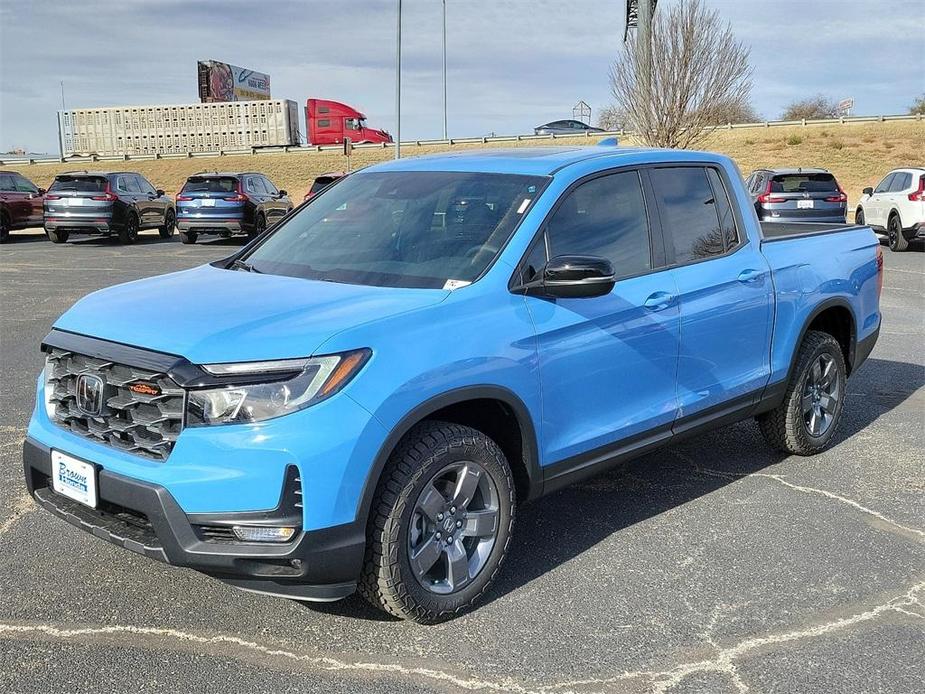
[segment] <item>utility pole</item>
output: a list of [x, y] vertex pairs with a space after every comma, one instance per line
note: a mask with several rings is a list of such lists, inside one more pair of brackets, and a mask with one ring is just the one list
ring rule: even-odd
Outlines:
[[651, 31], [653, 12], [653, 0], [637, 0], [637, 29], [636, 40], [641, 72], [646, 92], [651, 89]]
[[60, 82], [61, 96], [62, 110], [66, 110], [65, 99], [64, 87], [64, 83], [62, 79]]
[[446, 0], [443, 0], [442, 4], [443, 14], [443, 112], [443, 139], [448, 140], [447, 117], [447, 39], [446, 6]]
[[397, 0], [396, 58], [396, 129], [395, 152], [395, 159], [399, 159], [401, 155], [400, 149], [401, 137], [401, 24], [402, 26], [401, 17], [402, 12], [401, 5], [401, 0]]

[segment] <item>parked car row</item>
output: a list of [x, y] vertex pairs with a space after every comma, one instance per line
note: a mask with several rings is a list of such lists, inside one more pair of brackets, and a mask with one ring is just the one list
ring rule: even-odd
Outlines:
[[[843, 223], [847, 221], [847, 195], [831, 172], [817, 168], [790, 168], [786, 169], [758, 169], [746, 179], [746, 186], [760, 221], [771, 222], [812, 222]], [[910, 167], [891, 170], [875, 188], [866, 186], [855, 210], [854, 220], [857, 225], [868, 225], [881, 237], [886, 237], [890, 249], [897, 252], [906, 250], [913, 239], [925, 239], [925, 167]]]
[[[257, 236], [292, 210], [293, 204], [285, 190], [281, 190], [266, 176], [257, 172], [201, 172], [188, 178], [174, 200], [138, 172], [71, 171], [57, 175], [47, 191], [38, 187], [17, 172], [0, 172], [0, 240], [5, 241], [12, 230], [43, 225], [47, 238], [54, 243], [64, 243], [73, 235], [97, 235], [117, 238], [123, 244], [135, 243], [141, 230], [156, 228], [162, 238], [170, 238], [178, 229], [182, 243], [195, 243], [198, 237], [204, 234]], [[328, 174], [326, 181], [336, 180], [335, 174]]]
[[[174, 201], [139, 173], [78, 171], [59, 174], [46, 192], [18, 173], [0, 171], [0, 242], [5, 241], [12, 230], [43, 225], [47, 236], [54, 243], [65, 243], [72, 234], [115, 236], [122, 243], [134, 243], [140, 230], [157, 228], [162, 238], [170, 238], [178, 228], [181, 241], [189, 245], [205, 234], [254, 238], [294, 209], [286, 191], [278, 189], [269, 178], [258, 172], [202, 172], [189, 177]], [[760, 222], [846, 223], [848, 215], [847, 195], [831, 171], [819, 168], [771, 168], [754, 170], [744, 182]], [[866, 186], [856, 208], [854, 222], [871, 226], [878, 235], [887, 239], [891, 251], [905, 251], [912, 240], [925, 238], [925, 167], [911, 167], [891, 170], [875, 188]], [[302, 200], [306, 201], [347, 174], [343, 170], [321, 174], [310, 183]]]

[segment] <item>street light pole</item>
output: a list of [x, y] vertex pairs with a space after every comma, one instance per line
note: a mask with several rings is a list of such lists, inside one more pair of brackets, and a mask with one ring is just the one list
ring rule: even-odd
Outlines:
[[448, 140], [447, 117], [447, 47], [446, 0], [443, 0], [442, 4], [443, 10], [443, 112], [443, 139]]
[[396, 58], [396, 130], [395, 153], [395, 159], [399, 159], [401, 155], [400, 149], [401, 147], [401, 23], [402, 6], [401, 0], [397, 0]]

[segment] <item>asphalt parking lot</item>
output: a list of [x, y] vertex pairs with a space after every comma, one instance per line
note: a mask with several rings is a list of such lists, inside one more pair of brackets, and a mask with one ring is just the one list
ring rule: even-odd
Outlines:
[[847, 414], [834, 448], [812, 459], [779, 456], [767, 448], [750, 421], [668, 448], [521, 509], [508, 561], [488, 602], [466, 616], [431, 628], [391, 620], [354, 598], [319, 607], [244, 593], [190, 571], [165, 566], [102, 542], [35, 508], [23, 489], [20, 450], [42, 359], [37, 347], [57, 316], [83, 295], [104, 286], [196, 265], [227, 255], [238, 243], [219, 240], [188, 246], [147, 233], [131, 248], [91, 239], [54, 246], [37, 230], [16, 233], [0, 250], [0, 689], [4, 692], [314, 692], [471, 691], [504, 692], [921, 692], [925, 675], [925, 258], [921, 245], [902, 255], [885, 250], [884, 327], [872, 357], [850, 381]]

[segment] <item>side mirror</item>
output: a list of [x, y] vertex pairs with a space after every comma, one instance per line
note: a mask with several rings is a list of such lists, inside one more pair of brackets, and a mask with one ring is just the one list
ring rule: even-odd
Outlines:
[[279, 197], [283, 197], [288, 195], [287, 191], [282, 189], [280, 190], [279, 191]]
[[564, 298], [588, 298], [607, 295], [615, 285], [614, 271], [611, 262], [604, 258], [593, 256], [562, 255], [549, 260], [540, 272], [535, 280], [524, 287], [528, 294]]
[[159, 197], [161, 197], [165, 195], [165, 191], [162, 189], [156, 189], [156, 195]]
[[873, 194], [873, 188], [871, 187], [865, 187], [862, 191], [863, 194], [869, 196]]

